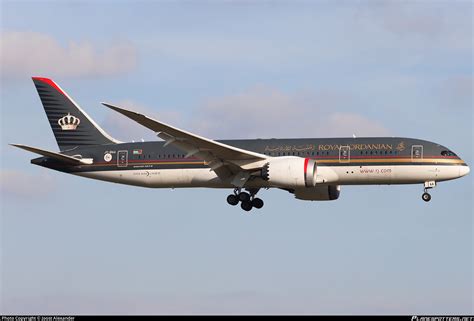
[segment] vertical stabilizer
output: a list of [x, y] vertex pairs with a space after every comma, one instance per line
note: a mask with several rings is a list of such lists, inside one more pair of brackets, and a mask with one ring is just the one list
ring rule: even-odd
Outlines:
[[33, 81], [35, 85], [59, 147], [61, 151], [71, 149], [78, 146], [113, 144], [120, 142], [110, 136], [87, 115], [72, 99], [72, 98], [53, 81], [47, 78], [33, 77]]

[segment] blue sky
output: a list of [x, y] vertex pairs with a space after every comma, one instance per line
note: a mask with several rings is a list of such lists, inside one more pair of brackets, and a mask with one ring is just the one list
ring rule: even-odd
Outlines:
[[343, 187], [338, 202], [304, 202], [281, 190], [261, 191], [266, 207], [249, 215], [227, 205], [224, 199], [229, 191], [204, 189], [154, 190], [111, 184], [52, 172], [28, 163], [34, 156], [6, 145], [15, 142], [56, 150], [57, 147], [30, 77], [34, 75], [54, 78], [103, 128], [121, 140], [157, 139], [150, 132], [100, 106], [101, 101], [123, 104], [210, 138], [289, 137], [374, 136], [404, 136], [431, 140], [450, 147], [470, 165], [473, 159], [473, 85], [472, 2], [410, 2], [303, 2], [159, 2], [31, 2], [1, 1], [2, 56], [1, 88], [1, 313], [99, 313], [298, 314], [394, 313], [399, 314], [473, 314], [473, 265], [472, 176], [438, 185], [429, 204], [421, 200], [422, 186], [389, 186]]

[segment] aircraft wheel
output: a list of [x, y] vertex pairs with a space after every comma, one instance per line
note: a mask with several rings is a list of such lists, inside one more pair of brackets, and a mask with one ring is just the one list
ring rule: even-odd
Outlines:
[[425, 192], [425, 193], [422, 194], [422, 198], [425, 202], [429, 202], [431, 200], [431, 196], [430, 194]]
[[229, 204], [233, 206], [237, 205], [239, 203], [239, 199], [236, 195], [232, 194], [230, 194], [229, 196], [228, 194], [227, 200], [228, 204]]
[[249, 211], [252, 209], [252, 203], [249, 201], [244, 201], [242, 202], [241, 203], [241, 208], [246, 211], [248, 212]]
[[264, 205], [264, 201], [259, 198], [254, 198], [252, 201], [252, 206], [258, 209], [261, 209]]
[[249, 194], [245, 192], [240, 192], [242, 193], [239, 193], [238, 197], [241, 202], [249, 202], [250, 200], [250, 194]]

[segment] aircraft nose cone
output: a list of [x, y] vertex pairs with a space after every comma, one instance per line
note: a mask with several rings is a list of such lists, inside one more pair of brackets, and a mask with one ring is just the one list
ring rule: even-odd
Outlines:
[[461, 166], [459, 170], [459, 176], [461, 177], [467, 175], [470, 171], [470, 170], [469, 166], [465, 165], [467, 166]]

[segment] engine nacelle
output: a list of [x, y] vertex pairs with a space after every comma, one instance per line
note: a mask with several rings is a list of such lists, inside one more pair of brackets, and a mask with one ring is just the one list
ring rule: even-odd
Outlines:
[[293, 189], [314, 187], [316, 184], [316, 174], [317, 168], [315, 159], [304, 158], [291, 156], [286, 157], [279, 157], [271, 158], [269, 162], [262, 168], [262, 177], [269, 182], [272, 186], [284, 188], [289, 188]]
[[331, 200], [335, 200], [339, 198], [340, 192], [340, 185], [323, 185], [321, 186], [317, 186], [310, 188], [303, 188], [295, 189], [294, 192], [295, 198], [302, 200], [321, 201]]

